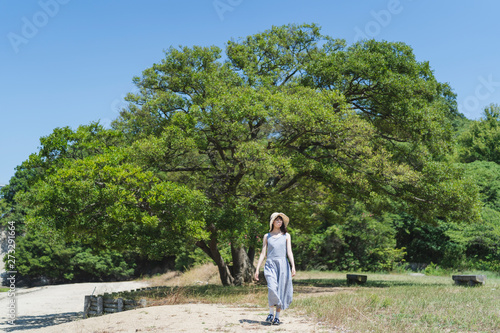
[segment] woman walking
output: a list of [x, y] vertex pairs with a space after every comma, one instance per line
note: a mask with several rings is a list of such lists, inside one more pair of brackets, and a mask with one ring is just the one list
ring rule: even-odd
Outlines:
[[[283, 213], [273, 213], [270, 218], [270, 232], [263, 236], [263, 245], [255, 273], [255, 279], [259, 281], [259, 269], [267, 252], [267, 259], [264, 268], [264, 275], [266, 279], [268, 288], [268, 300], [270, 311], [266, 321], [274, 325], [280, 325], [279, 319], [281, 310], [287, 309], [291, 303], [293, 294], [292, 277], [296, 274], [294, 260], [291, 245], [291, 238], [287, 231], [287, 226], [289, 222], [289, 218]], [[289, 263], [285, 257], [288, 256]], [[273, 311], [276, 307], [276, 312]]]

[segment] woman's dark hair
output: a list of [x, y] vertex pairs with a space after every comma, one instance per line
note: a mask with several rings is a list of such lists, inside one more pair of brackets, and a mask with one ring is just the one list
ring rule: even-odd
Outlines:
[[[278, 218], [281, 218], [282, 222], [282, 224], [280, 228], [280, 231], [284, 234], [288, 233], [287, 232], [287, 226], [286, 228], [284, 221], [282, 220], [284, 219], [279, 216], [277, 217], [276, 216], [276, 220]], [[274, 228], [274, 219], [273, 221], [273, 225], [272, 223], [271, 232]]]

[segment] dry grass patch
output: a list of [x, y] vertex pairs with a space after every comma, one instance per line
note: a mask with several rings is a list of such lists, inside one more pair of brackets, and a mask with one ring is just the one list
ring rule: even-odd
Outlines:
[[145, 279], [143, 280], [148, 282], [150, 286], [154, 287], [157, 286], [179, 286], [202, 285], [212, 284], [215, 285], [221, 285], [217, 266], [208, 262], [207, 264], [197, 266], [185, 272], [172, 271], [161, 275]]

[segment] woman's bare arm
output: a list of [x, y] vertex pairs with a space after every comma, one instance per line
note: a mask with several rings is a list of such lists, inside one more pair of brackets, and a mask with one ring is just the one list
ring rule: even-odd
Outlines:
[[288, 258], [291, 265], [291, 271], [293, 277], [296, 273], [295, 267], [294, 258], [292, 250], [291, 242], [291, 238], [290, 234], [287, 233], [286, 235], [287, 253]]
[[254, 276], [255, 280], [259, 281], [259, 270], [262, 263], [266, 255], [267, 247], [267, 233], [263, 238], [263, 244], [262, 249], [256, 269]]

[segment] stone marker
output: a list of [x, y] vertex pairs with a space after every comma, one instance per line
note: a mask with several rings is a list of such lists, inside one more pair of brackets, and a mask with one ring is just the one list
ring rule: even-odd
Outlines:
[[347, 274], [347, 280], [348, 284], [356, 283], [357, 284], [364, 284], [367, 280], [367, 275], [351, 274]]
[[453, 275], [452, 278], [455, 282], [455, 284], [460, 285], [470, 285], [468, 286], [484, 285], [486, 280], [486, 276], [484, 275]]

